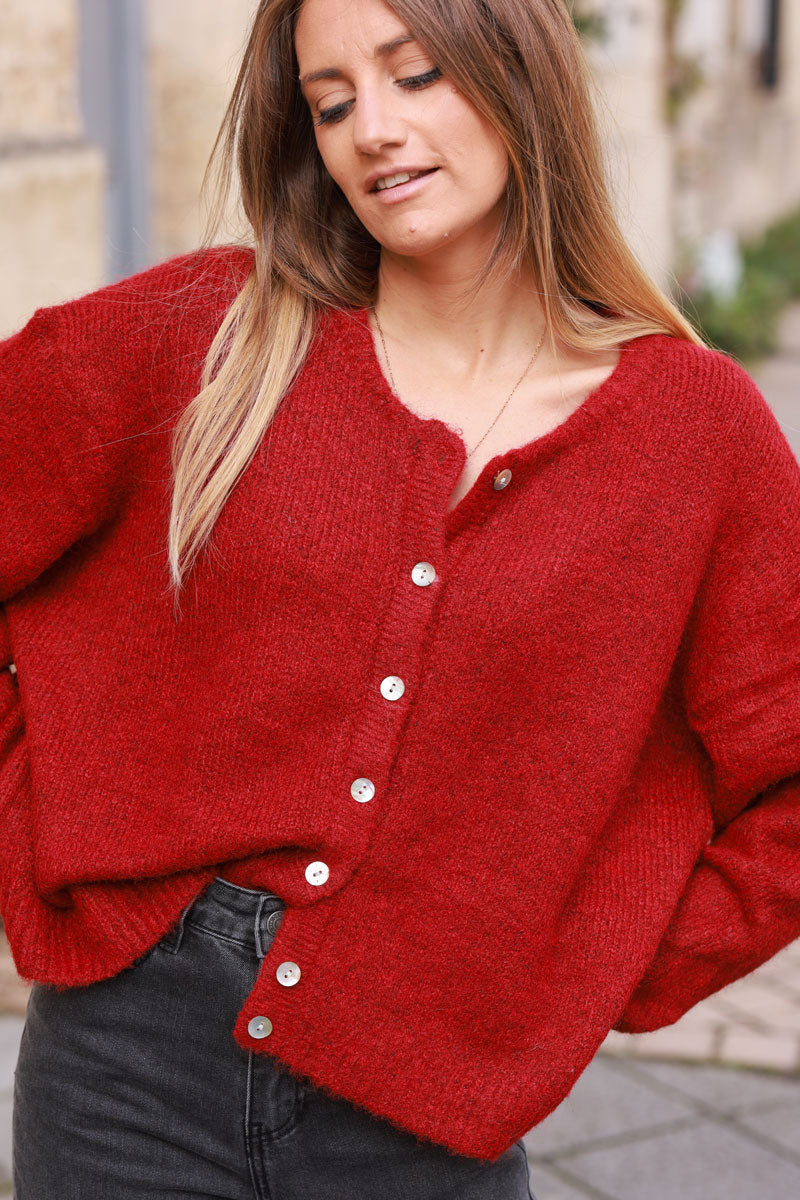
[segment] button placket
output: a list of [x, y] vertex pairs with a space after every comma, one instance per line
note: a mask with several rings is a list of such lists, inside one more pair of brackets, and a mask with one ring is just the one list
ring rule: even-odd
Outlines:
[[[275, 971], [275, 979], [280, 986], [288, 988], [298, 985], [302, 973], [299, 964], [289, 959], [278, 965]], [[437, 580], [435, 566], [426, 560], [420, 560], [414, 564], [410, 571], [411, 581], [415, 587], [428, 587]], [[380, 681], [379, 689], [382, 697], [389, 702], [397, 701], [405, 694], [405, 681], [399, 675], [388, 675]], [[375, 783], [367, 777], [359, 776], [350, 785], [351, 797], [359, 803], [369, 802], [376, 794]], [[316, 887], [324, 885], [330, 877], [329, 865], [320, 860], [315, 860], [306, 866], [304, 874], [308, 884]], [[265, 1038], [273, 1032], [273, 1022], [262, 1013], [250, 1019], [247, 1027], [249, 1035], [256, 1040]]]
[[[275, 971], [275, 977], [278, 983], [285, 987], [293, 987], [299, 982], [302, 973], [299, 964], [289, 959], [280, 963]], [[247, 1030], [250, 1037], [256, 1040], [264, 1039], [272, 1033], [274, 1029], [272, 1021], [266, 1016], [259, 1013], [248, 1021]], [[321, 863], [312, 863], [306, 872], [307, 877], [311, 868], [323, 868], [327, 873], [327, 867]], [[280, 920], [283, 914], [281, 910], [270, 915], [268, 925], [275, 916]], [[276, 928], [271, 931], [276, 932]]]
[[[429, 561], [421, 560], [413, 566], [411, 573], [412, 582], [418, 587], [427, 587], [437, 579], [434, 566]], [[375, 796], [375, 786], [372, 780], [366, 777], [360, 777], [352, 782], [350, 789], [351, 796], [360, 803], [368, 802]], [[390, 700], [398, 699], [404, 693], [405, 687], [404, 681], [399, 676], [388, 676], [381, 682], [380, 689], [383, 697]]]

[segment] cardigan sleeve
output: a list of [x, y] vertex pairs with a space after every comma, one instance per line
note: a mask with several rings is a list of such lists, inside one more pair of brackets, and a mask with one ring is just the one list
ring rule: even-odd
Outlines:
[[[131, 441], [162, 428], [198, 389], [205, 353], [226, 310], [252, 267], [252, 252], [238, 246], [220, 246], [176, 256], [73, 300], [36, 310], [26, 325], [0, 345], [0, 604], [31, 583], [76, 542], [96, 531], [111, 517], [129, 485]], [[184, 314], [193, 311], [192, 333], [184, 334]]]
[[12, 881], [31, 874], [32, 867], [20, 869], [21, 862], [29, 863], [32, 856], [27, 804], [28, 782], [28, 768], [24, 742], [24, 728], [16, 678], [11, 669], [13, 662], [7, 619], [4, 610], [0, 606], [0, 832], [0, 914], [5, 915], [8, 889]]
[[[13, 669], [14, 649], [9, 620], [13, 603], [25, 603], [24, 590], [34, 585], [78, 543], [111, 522], [130, 491], [139, 485], [138, 451], [150, 435], [168, 436], [171, 419], [199, 386], [202, 361], [223, 314], [252, 267], [252, 253], [245, 249], [224, 246], [177, 256], [76, 299], [36, 310], [25, 326], [0, 343], [0, 713], [0, 914], [27, 912], [36, 900], [30, 772], [20, 685]], [[183, 317], [191, 308], [193, 319], [185, 329]]]
[[16, 674], [6, 606], [49, 569], [77, 541], [97, 528], [109, 511], [114, 494], [112, 456], [105, 453], [100, 432], [88, 414], [90, 403], [98, 412], [110, 391], [82, 353], [84, 340], [99, 343], [94, 328], [79, 328], [79, 308], [70, 305], [38, 309], [23, 328], [0, 343], [0, 646], [0, 914], [8, 911], [9, 889], [25, 888], [34, 877], [29, 802], [30, 791], [29, 768], [22, 706]]
[[730, 496], [723, 508], [687, 628], [679, 675], [687, 719], [708, 757], [713, 831], [696, 864], [655, 954], [613, 1028], [622, 1032], [646, 1032], [674, 1022], [695, 1004], [758, 967], [800, 935], [800, 467], [772, 411], [749, 376], [739, 368], [740, 398], [730, 440]]
[[103, 448], [103, 438], [88, 414], [88, 405], [80, 402], [82, 373], [86, 375], [85, 392], [102, 391], [102, 378], [95, 373], [92, 379], [90, 363], [72, 361], [68, 372], [63, 366], [68, 331], [63, 330], [63, 306], [37, 310], [21, 330], [0, 343], [0, 544], [0, 604], [31, 583], [79, 539], [95, 530], [108, 512], [111, 496], [110, 461]]

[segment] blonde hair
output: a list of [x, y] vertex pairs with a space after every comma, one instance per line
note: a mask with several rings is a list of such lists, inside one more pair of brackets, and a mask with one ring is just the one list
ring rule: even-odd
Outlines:
[[[254, 264], [212, 341], [201, 374], [201, 389], [181, 414], [172, 443], [173, 490], [168, 542], [171, 582], [177, 593], [241, 473], [246, 469], [282, 399], [301, 370], [323, 309], [356, 310], [375, 304], [381, 246], [366, 230], [325, 168], [315, 143], [313, 120], [299, 86], [293, 33], [303, 0], [262, 0], [255, 14], [238, 76], [207, 166], [202, 189], [217, 174], [216, 198], [201, 246], [211, 247], [237, 173], [238, 196], [253, 235]], [[504, 279], [525, 265], [538, 281], [550, 336], [578, 350], [602, 350], [645, 334], [661, 333], [705, 344], [693, 327], [647, 274], [626, 243], [615, 217], [605, 175], [588, 64], [564, 0], [392, 0], [391, 8], [475, 109], [495, 127], [507, 148], [509, 166], [504, 217], [483, 278]]]

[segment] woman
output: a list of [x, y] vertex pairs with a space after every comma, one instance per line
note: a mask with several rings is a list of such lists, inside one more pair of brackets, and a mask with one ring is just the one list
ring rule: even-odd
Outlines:
[[800, 593], [800, 470], [772, 414], [745, 370], [704, 343], [638, 266], [618, 231], [605, 190], [584, 62], [562, 0], [268, 0], [259, 6], [221, 137], [224, 199], [235, 159], [253, 247], [209, 247], [35, 316], [2, 346], [0, 597], [4, 621], [1, 909], [19, 972], [33, 983], [15, 1080], [14, 1168], [17, 1199], [148, 1196], [503, 1200], [530, 1195], [523, 1135], [559, 1105], [610, 1030], [653, 1030], [763, 962], [800, 933]]

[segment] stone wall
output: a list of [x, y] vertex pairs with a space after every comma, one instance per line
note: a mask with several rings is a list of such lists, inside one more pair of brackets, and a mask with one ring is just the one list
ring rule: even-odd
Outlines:
[[[195, 248], [203, 230], [205, 217], [199, 195], [203, 174], [236, 77], [252, 15], [257, 7], [255, 0], [227, 0], [224, 5], [215, 0], [146, 0], [149, 56], [148, 72], [151, 130], [152, 219], [151, 248], [153, 261]], [[218, 241], [239, 229], [229, 205], [229, 220]]]
[[587, 51], [597, 87], [598, 119], [606, 151], [608, 173], [622, 231], [641, 262], [662, 289], [669, 290], [674, 244], [672, 220], [673, 194], [673, 143], [662, 112], [664, 66], [660, 0], [639, 0], [621, 5], [618, 0], [598, 0], [595, 10], [605, 14], [608, 23], [606, 39], [587, 42]]
[[99, 287], [104, 278], [104, 166], [101, 154], [85, 142], [82, 134], [77, 91], [77, 5], [69, 0], [0, 0], [0, 253], [4, 285], [0, 291], [0, 337], [17, 328], [35, 308]]

